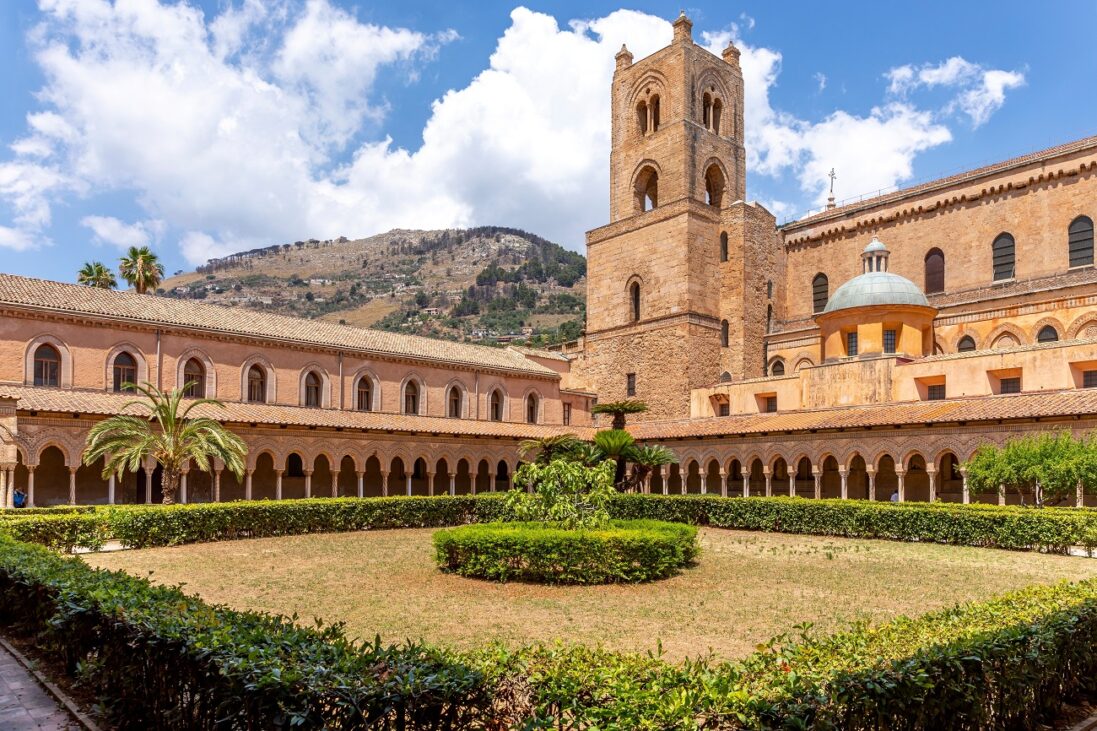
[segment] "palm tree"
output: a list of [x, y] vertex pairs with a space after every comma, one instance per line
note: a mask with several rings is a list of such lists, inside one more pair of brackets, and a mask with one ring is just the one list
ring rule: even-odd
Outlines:
[[626, 423], [626, 416], [630, 414], [636, 414], [648, 411], [648, 406], [644, 402], [633, 399], [629, 399], [621, 401], [604, 403], [595, 405], [591, 410], [591, 414], [612, 414], [613, 418], [611, 428], [614, 430], [624, 430]]
[[142, 393], [147, 398], [126, 403], [122, 410], [134, 404], [151, 412], [147, 418], [132, 415], [120, 414], [98, 423], [90, 430], [83, 455], [83, 463], [90, 466], [100, 457], [104, 458], [103, 478], [108, 478], [112, 472], [120, 477], [126, 469], [134, 473], [146, 458], [154, 458], [163, 468], [162, 488], [164, 504], [173, 504], [183, 469], [192, 459], [199, 470], [209, 473], [212, 460], [217, 457], [239, 480], [244, 472], [247, 447], [243, 440], [215, 420], [207, 417], [190, 417], [190, 412], [203, 403], [223, 408], [223, 403], [210, 399], [196, 399], [180, 412], [184, 390], [178, 389], [166, 393], [147, 383], [142, 386], [125, 385]]
[[633, 463], [633, 472], [630, 481], [633, 487], [638, 488], [643, 485], [647, 477], [654, 469], [679, 462], [677, 455], [667, 447], [660, 445], [633, 446], [628, 455], [629, 461]]
[[164, 265], [158, 261], [158, 256], [147, 247], [130, 247], [127, 253], [120, 260], [119, 272], [124, 280], [134, 287], [137, 293], [143, 294], [151, 290], [154, 291], [164, 277]]
[[539, 439], [528, 439], [521, 442], [518, 447], [519, 456], [525, 457], [532, 452], [536, 452], [535, 463], [542, 464], [547, 464], [557, 458], [569, 456], [580, 442], [575, 434], [568, 433], [560, 435], [550, 436]]
[[620, 486], [624, 480], [627, 460], [630, 453], [635, 445], [635, 440], [626, 430], [611, 429], [597, 432], [594, 437], [594, 443], [603, 454], [605, 458], [615, 461], [616, 465], [614, 484]]
[[101, 262], [94, 261], [92, 262], [86, 262], [78, 272], [77, 277], [77, 282], [82, 285], [96, 288], [109, 289], [113, 289], [118, 285], [115, 276], [106, 265]]
[[572, 459], [586, 467], [593, 467], [607, 459], [605, 454], [596, 444], [589, 442], [580, 442], [571, 452]]

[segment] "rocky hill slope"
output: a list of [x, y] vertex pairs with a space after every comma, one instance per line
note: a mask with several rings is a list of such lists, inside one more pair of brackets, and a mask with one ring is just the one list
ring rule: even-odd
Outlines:
[[449, 339], [489, 343], [523, 342], [535, 346], [576, 338], [585, 323], [585, 258], [528, 232], [498, 227], [429, 231], [396, 230], [364, 239], [309, 240], [270, 246], [209, 261], [194, 272], [178, 272], [160, 285], [165, 296], [191, 299]]

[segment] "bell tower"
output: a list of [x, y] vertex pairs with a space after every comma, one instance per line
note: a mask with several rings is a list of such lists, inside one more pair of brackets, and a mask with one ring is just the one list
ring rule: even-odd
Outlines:
[[611, 89], [610, 224], [587, 233], [588, 279], [588, 315], [584, 354], [579, 368], [587, 385], [604, 401], [634, 397], [649, 403], [648, 419], [690, 416], [690, 391], [727, 377], [740, 378], [763, 374], [763, 330], [743, 322], [753, 314], [764, 328], [766, 302], [760, 303], [761, 315], [746, 312], [744, 300], [759, 293], [766, 296], [766, 278], [747, 284], [747, 270], [755, 279], [760, 267], [771, 270], [777, 263], [760, 261], [746, 240], [762, 230], [767, 259], [777, 242], [773, 217], [758, 206], [745, 203], [745, 153], [743, 141], [743, 81], [738, 50], [731, 44], [718, 57], [693, 42], [691, 21], [683, 13], [674, 21], [672, 44], [637, 62], [624, 45], [618, 55]]

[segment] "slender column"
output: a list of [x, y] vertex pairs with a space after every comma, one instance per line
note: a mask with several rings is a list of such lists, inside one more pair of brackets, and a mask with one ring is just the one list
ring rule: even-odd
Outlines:
[[253, 494], [253, 476], [254, 470], [250, 469], [246, 471], [245, 482], [245, 499], [251, 501]]
[[936, 501], [936, 470], [927, 468], [927, 472], [929, 483], [929, 502], [932, 503]]
[[[76, 505], [76, 478], [77, 468], [70, 468], [69, 483], [69, 505]], [[9, 472], [9, 480], [12, 484], [12, 494], [14, 491], [14, 484], [11, 479], [11, 475]]]
[[477, 473], [471, 473], [471, 465], [470, 468], [470, 494], [475, 495], [477, 494], [477, 485], [479, 473], [478, 468], [479, 467], [477, 464]]
[[813, 467], [812, 471], [814, 480], [814, 498], [818, 500], [822, 498], [821, 491], [821, 482], [822, 474], [818, 468]]
[[663, 496], [669, 494], [669, 487], [668, 483], [669, 477], [669, 470], [665, 470], [661, 465], [658, 470], [661, 480], [661, 488]]
[[152, 503], [152, 492], [153, 470], [147, 464], [145, 467], [145, 503]]
[[765, 496], [768, 497], [772, 496], [772, 474], [770, 468], [766, 467], [763, 471], [765, 479]]
[[[116, 476], [113, 471], [108, 478], [108, 504], [114, 505], [116, 501]], [[33, 472], [31, 472], [29, 487], [32, 495], [33, 493]]]
[[5, 468], [0, 468], [0, 507], [8, 508], [8, 470]]
[[434, 488], [434, 480], [435, 474], [432, 472], [428, 472], [426, 473], [428, 485], [428, 496], [434, 496], [435, 493]]
[[212, 498], [214, 502], [221, 502], [221, 489], [220, 485], [222, 470], [216, 468], [213, 473], [213, 494]]
[[788, 493], [790, 497], [795, 497], [797, 493], [796, 492], [796, 472], [790, 472], [789, 477], [789, 484]]
[[187, 484], [188, 472], [182, 472], [179, 487], [179, 502], [186, 505], [187, 499]]
[[364, 495], [364, 472], [360, 471], [356, 472], [357, 480], [357, 497], [361, 499]]
[[489, 492], [496, 492], [496, 475], [493, 471], [488, 473], [489, 479]]
[[282, 500], [282, 482], [283, 470], [276, 470], [275, 500]]
[[846, 467], [838, 467], [841, 483], [841, 487], [840, 496], [842, 500], [848, 499], [848, 471]]
[[681, 469], [679, 470], [680, 480], [680, 494], [685, 494], [689, 491], [687, 489], [688, 485], [689, 469], [687, 465], [686, 472], [684, 475], [681, 473]]
[[412, 496], [412, 476], [410, 472], [405, 471], [405, 492], [406, 496]]
[[[6, 474], [7, 490], [7, 507], [14, 508], [14, 493], [16, 488], [15, 477], [15, 471], [13, 467], [9, 467], [3, 470]], [[71, 474], [70, 480], [74, 479], [75, 472], [74, 470]]]
[[967, 472], [965, 467], [961, 467], [960, 471], [962, 478], [962, 501], [965, 505], [970, 503], [970, 495]]
[[389, 477], [390, 473], [387, 471], [382, 471], [382, 493], [386, 498], [389, 494]]
[[338, 497], [338, 482], [339, 472], [332, 472], [331, 491], [331, 497], [335, 498]]
[[[34, 498], [34, 489], [35, 485], [34, 470], [34, 466], [28, 466], [28, 478], [27, 501], [26, 503], [28, 507], [35, 507]], [[108, 498], [110, 503], [113, 503], [113, 483], [114, 477], [112, 473], [108, 483]], [[14, 476], [12, 482], [12, 488], [14, 492]]]
[[905, 501], [905, 478], [906, 470], [900, 468], [895, 470], [897, 478], [898, 501], [901, 503]]
[[448, 473], [449, 487], [449, 493], [450, 497], [455, 495], [455, 489], [456, 473]]
[[728, 476], [722, 469], [719, 474], [720, 478], [721, 492], [721, 497], [728, 497]]
[[311, 498], [311, 480], [312, 470], [304, 470], [305, 480], [305, 498]]
[[866, 473], [868, 484], [868, 498], [871, 502], [876, 500], [875, 487], [875, 468], [871, 466], [866, 466]]
[[750, 487], [749, 483], [750, 475], [749, 473], [743, 473], [743, 497], [750, 497]]

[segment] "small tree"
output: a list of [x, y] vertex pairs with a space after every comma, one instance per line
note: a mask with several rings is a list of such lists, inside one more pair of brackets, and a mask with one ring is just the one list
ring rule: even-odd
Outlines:
[[985, 445], [979, 448], [965, 466], [969, 485], [973, 489], [984, 492], [1015, 489], [1024, 503], [1023, 491], [1032, 491], [1035, 506], [1042, 507], [1048, 500], [1058, 504], [1072, 495], [1097, 489], [1097, 441], [1094, 437], [1076, 438], [1068, 431], [1056, 433], [1045, 432], [1008, 441], [1003, 447]]
[[677, 464], [679, 461], [677, 455], [667, 447], [660, 445], [643, 445], [633, 447], [628, 456], [629, 460], [633, 465], [632, 475], [630, 479], [631, 487], [637, 489], [643, 485], [648, 475], [656, 468], [672, 464]]
[[519, 456], [524, 458], [532, 453], [536, 454], [534, 461], [539, 464], [547, 464], [558, 458], [570, 456], [581, 442], [575, 434], [567, 434], [549, 436], [544, 438], [523, 440], [518, 447]]
[[515, 474], [516, 485], [528, 485], [532, 490], [528, 492], [517, 489], [509, 491], [506, 496], [507, 503], [519, 520], [556, 523], [567, 529], [594, 529], [604, 527], [609, 521], [607, 504], [615, 493], [612, 463], [606, 462], [594, 467], [587, 467], [577, 462], [558, 458], [546, 464], [529, 463], [521, 465]]
[[633, 399], [619, 401], [597, 404], [591, 410], [591, 414], [611, 414], [613, 418], [611, 428], [616, 431], [625, 429], [627, 415], [643, 413], [649, 410], [645, 402]]
[[215, 420], [205, 417], [190, 417], [191, 410], [202, 404], [211, 404], [223, 408], [223, 403], [210, 399], [197, 399], [181, 410], [181, 404], [185, 388], [166, 393], [147, 383], [141, 386], [126, 383], [124, 388], [132, 388], [145, 395], [145, 399], [128, 402], [122, 410], [134, 405], [150, 411], [147, 418], [123, 414], [111, 417], [93, 426], [89, 433], [83, 456], [84, 464], [90, 466], [102, 456], [104, 460], [103, 478], [108, 478], [112, 472], [121, 477], [125, 470], [136, 471], [147, 457], [155, 459], [163, 468], [162, 487], [164, 505], [173, 504], [184, 466], [192, 460], [200, 471], [209, 472], [214, 458], [218, 458], [238, 479], [243, 477], [247, 447], [243, 440]]
[[604, 456], [605, 459], [611, 460], [615, 463], [614, 484], [621, 487], [626, 475], [626, 464], [635, 446], [635, 440], [627, 431], [615, 429], [596, 432], [594, 439], [594, 443]]

